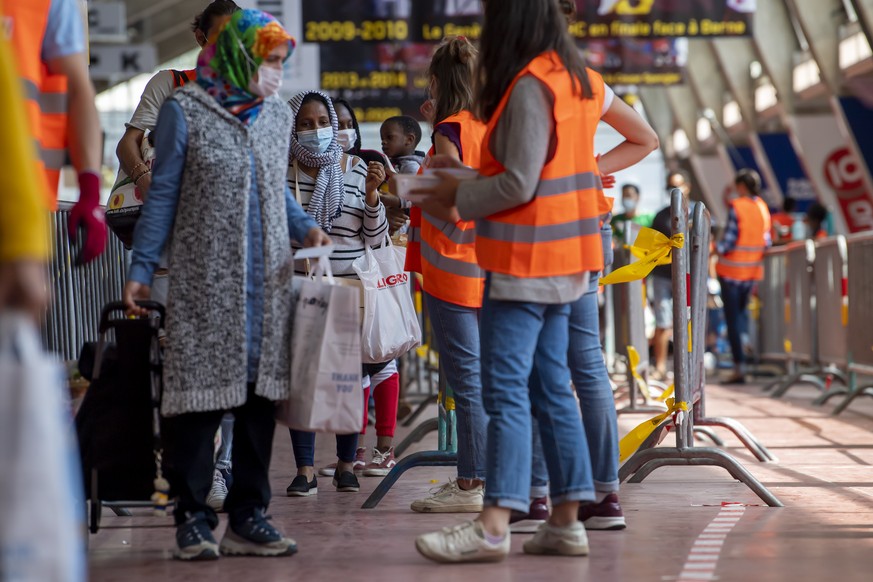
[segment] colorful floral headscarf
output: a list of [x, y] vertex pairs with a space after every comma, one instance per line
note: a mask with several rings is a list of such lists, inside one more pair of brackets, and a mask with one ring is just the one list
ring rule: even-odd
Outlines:
[[284, 43], [289, 45], [289, 57], [296, 45], [294, 38], [290, 36], [272, 15], [258, 10], [248, 9], [238, 11], [225, 19], [198, 57], [197, 70], [197, 83], [231, 113], [247, 124], [253, 122], [261, 108], [263, 98], [248, 92], [249, 82], [259, 66], [272, 50]]

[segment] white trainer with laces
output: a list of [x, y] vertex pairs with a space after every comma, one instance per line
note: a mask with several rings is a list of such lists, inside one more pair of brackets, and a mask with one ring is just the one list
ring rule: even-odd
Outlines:
[[416, 540], [416, 548], [422, 556], [439, 563], [488, 562], [496, 562], [501, 561], [510, 553], [510, 536], [508, 532], [502, 541], [497, 544], [491, 544], [485, 538], [484, 528], [480, 522], [472, 521], [455, 526], [444, 528], [439, 531], [419, 536]]
[[553, 526], [546, 522], [540, 526], [533, 538], [525, 542], [523, 548], [524, 552], [528, 554], [543, 555], [587, 556], [589, 552], [587, 533], [581, 522], [576, 522], [570, 526], [562, 527]]
[[423, 513], [478, 513], [482, 511], [484, 499], [484, 487], [481, 485], [470, 490], [462, 490], [454, 479], [431, 491], [431, 495], [424, 499], [414, 501], [411, 505], [412, 511]]
[[213, 482], [210, 492], [207, 497], [206, 502], [214, 511], [222, 511], [228, 492], [227, 484], [221, 472], [217, 468], [214, 472]]

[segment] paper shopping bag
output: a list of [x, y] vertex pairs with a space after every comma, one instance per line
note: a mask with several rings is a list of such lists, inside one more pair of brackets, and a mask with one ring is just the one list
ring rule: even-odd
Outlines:
[[277, 421], [297, 430], [343, 434], [359, 433], [362, 428], [363, 412], [360, 353], [360, 299], [358, 290], [336, 284], [329, 272], [329, 263], [327, 257], [321, 257], [319, 269], [328, 273], [313, 279], [298, 277], [293, 283], [296, 300], [291, 346], [291, 383], [289, 400], [278, 403]]

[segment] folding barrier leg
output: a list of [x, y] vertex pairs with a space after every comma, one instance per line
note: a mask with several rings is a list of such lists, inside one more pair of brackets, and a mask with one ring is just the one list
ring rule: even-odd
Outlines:
[[438, 395], [432, 395], [422, 402], [412, 414], [403, 421], [402, 426], [407, 427], [412, 426], [418, 418], [429, 406], [438, 402]]
[[723, 451], [713, 448], [694, 448], [685, 449], [671, 448], [650, 449], [638, 452], [627, 464], [632, 464], [630, 468], [633, 476], [628, 482], [639, 483], [655, 470], [665, 466], [718, 466], [724, 469], [736, 479], [746, 485], [763, 501], [771, 507], [781, 507], [785, 506], [767, 488], [733, 457]]
[[415, 467], [428, 466], [457, 466], [457, 453], [444, 451], [425, 451], [412, 454], [400, 460], [383, 479], [363, 504], [362, 509], [374, 509], [404, 472]]
[[832, 413], [835, 416], [841, 414], [858, 396], [869, 396], [873, 397], [873, 385], [852, 390], [844, 400], [836, 407]]
[[813, 374], [808, 370], [793, 374], [779, 382], [771, 397], [775, 398], [779, 398], [783, 396], [793, 387], [801, 383], [808, 383], [813, 385], [822, 391], [825, 391], [825, 383], [820, 377]]
[[708, 428], [694, 425], [693, 429], [694, 433], [699, 438], [704, 436], [714, 443], [717, 447], [725, 447], [725, 442], [712, 430]]
[[412, 431], [402, 442], [395, 446], [395, 454], [397, 457], [402, 456], [405, 451], [412, 445], [421, 441], [429, 433], [439, 430], [439, 421], [436, 417], [423, 422]]
[[[711, 418], [698, 418], [694, 420], [695, 424], [695, 430], [700, 426], [715, 426], [724, 428], [732, 432], [753, 455], [761, 462], [776, 462], [777, 458], [756, 438], [752, 434], [744, 425], [732, 418], [716, 417]], [[723, 443], [717, 446], [723, 447]]]

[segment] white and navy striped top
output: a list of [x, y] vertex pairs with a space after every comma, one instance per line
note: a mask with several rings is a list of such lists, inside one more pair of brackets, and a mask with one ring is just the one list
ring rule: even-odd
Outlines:
[[[388, 226], [385, 209], [381, 202], [375, 207], [369, 207], [366, 203], [366, 186], [367, 166], [359, 157], [349, 156], [340, 163], [345, 163], [344, 172], [344, 183], [345, 197], [341, 215], [333, 221], [329, 235], [336, 248], [330, 258], [333, 275], [356, 278], [352, 265], [353, 261], [365, 253], [365, 245], [376, 246], [382, 243], [388, 234]], [[315, 185], [315, 179], [301, 170], [296, 172], [299, 193], [295, 191], [295, 168], [292, 163], [288, 170], [287, 179], [289, 187], [307, 212]], [[299, 264], [295, 266], [297, 274], [305, 274], [305, 265]], [[295, 250], [301, 248], [295, 245]]]

